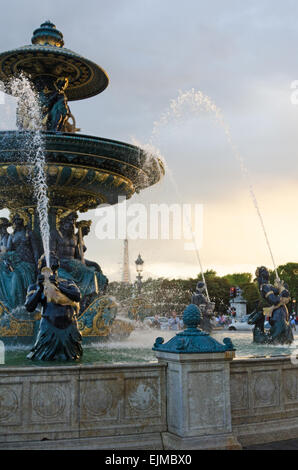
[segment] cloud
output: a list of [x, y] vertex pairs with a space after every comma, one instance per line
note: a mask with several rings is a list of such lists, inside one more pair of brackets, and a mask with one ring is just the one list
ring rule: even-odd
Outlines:
[[[296, 259], [297, 237], [296, 182], [298, 169], [297, 142], [298, 107], [290, 103], [290, 83], [298, 77], [298, 68], [296, 56], [298, 3], [290, 0], [252, 0], [248, 3], [233, 0], [189, 1], [182, 5], [180, 0], [114, 0], [110, 2], [90, 0], [84, 4], [79, 0], [47, 1], [28, 0], [7, 2], [1, 14], [0, 40], [2, 49], [7, 50], [29, 43], [33, 30], [48, 18], [63, 32], [66, 47], [83, 54], [106, 69], [110, 77], [110, 84], [105, 92], [91, 99], [71, 103], [71, 109], [82, 132], [128, 142], [134, 137], [145, 144], [149, 140], [153, 126], [180, 90], [201, 90], [212, 98], [222, 110], [229, 124], [234, 141], [245, 160], [263, 213], [278, 263]], [[158, 142], [179, 189], [178, 195], [168, 175], [159, 184], [132, 198], [132, 202], [192, 202], [203, 203], [205, 208], [205, 240], [202, 252], [205, 267], [217, 266], [231, 270], [240, 265], [271, 264], [262, 232], [239, 166], [221, 128], [205, 113], [190, 114], [186, 109], [184, 118], [178, 123], [171, 121], [162, 131]], [[133, 242], [131, 246], [132, 259], [139, 251], [155, 267], [150, 270], [171, 276], [174, 265], [184, 273], [197, 269], [196, 264], [180, 245], [144, 242]], [[88, 240], [88, 258], [99, 261], [104, 272], [115, 278], [119, 275], [122, 256], [122, 242], [99, 242], [92, 233]]]

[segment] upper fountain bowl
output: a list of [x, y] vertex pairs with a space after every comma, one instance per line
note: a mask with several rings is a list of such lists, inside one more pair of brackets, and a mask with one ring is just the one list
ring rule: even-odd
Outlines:
[[[148, 155], [144, 150], [134, 145], [98, 137], [68, 133], [42, 132], [43, 142], [46, 158], [47, 183], [51, 207], [62, 207], [66, 209], [84, 211], [98, 207], [101, 203], [114, 204], [118, 202], [118, 197], [130, 198], [134, 194], [158, 182], [165, 172], [162, 162], [152, 155]], [[34, 206], [34, 199], [32, 186], [28, 178], [28, 164], [24, 159], [27, 150], [25, 142], [30, 142], [30, 131], [1, 131], [0, 136], [0, 208], [14, 209]]]
[[[130, 198], [133, 194], [158, 182], [165, 170], [159, 159], [132, 145], [98, 137], [76, 134], [75, 119], [68, 106], [68, 100], [76, 100], [90, 97], [104, 90], [108, 84], [108, 76], [98, 65], [65, 48], [62, 32], [58, 31], [53, 23], [47, 21], [33, 32], [32, 44], [0, 54], [0, 79], [5, 83], [5, 90], [18, 98], [17, 117], [17, 124], [19, 131], [0, 132], [0, 206], [11, 209], [34, 206], [33, 190], [27, 176], [29, 172], [27, 155], [30, 151], [30, 136], [36, 128], [30, 108], [38, 108], [38, 128], [42, 130], [43, 150], [45, 155], [49, 202], [51, 208], [63, 207], [68, 210], [83, 211], [97, 207], [102, 203], [113, 204], [117, 203], [119, 197]], [[23, 78], [30, 84], [31, 92], [30, 99], [22, 94]], [[31, 100], [36, 102], [33, 107]]]
[[65, 75], [68, 79], [68, 87], [66, 91], [66, 96], [69, 101], [78, 100], [91, 97], [105, 90], [109, 83], [109, 79], [107, 73], [99, 66], [93, 62], [70, 50], [63, 47], [64, 43], [63, 36], [61, 32], [57, 30], [55, 25], [48, 20], [33, 32], [32, 45], [28, 45], [12, 50], [4, 52], [0, 54], [0, 79], [6, 86], [6, 92], [11, 94], [10, 85], [11, 77], [15, 77], [21, 74], [27, 75], [37, 88], [44, 85], [46, 79], [53, 81]]

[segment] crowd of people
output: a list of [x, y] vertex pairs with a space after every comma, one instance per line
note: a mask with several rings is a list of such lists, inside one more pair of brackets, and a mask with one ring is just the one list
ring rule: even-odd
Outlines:
[[[183, 330], [184, 326], [182, 316], [179, 316], [174, 309], [171, 313], [167, 314], [163, 317], [156, 315], [154, 317], [151, 321], [151, 327], [157, 329], [166, 329], [174, 331]], [[232, 323], [232, 318], [236, 315], [236, 311], [234, 310], [225, 314], [219, 314], [215, 315], [214, 324], [213, 326], [223, 326], [228, 325]], [[167, 322], [164, 320], [167, 319]]]
[[291, 327], [295, 332], [296, 330], [296, 325], [298, 325], [298, 314], [297, 314], [293, 311], [291, 315], [290, 316], [290, 323]]
[[[173, 310], [170, 314], [166, 314], [163, 318], [167, 318], [167, 329], [175, 331], [182, 330], [184, 329], [184, 326], [182, 318], [180, 318], [175, 310]], [[161, 329], [162, 325], [161, 318], [157, 315], [155, 315], [153, 320], [152, 321], [152, 327], [157, 329]], [[165, 322], [162, 323], [165, 324]]]
[[[154, 317], [151, 321], [151, 327], [158, 329], [164, 328], [175, 331], [181, 330], [185, 329], [181, 315], [180, 317], [174, 309], [171, 313], [167, 314], [163, 317], [156, 315]], [[215, 313], [214, 322], [214, 326], [223, 327], [228, 326], [232, 324], [233, 320], [236, 316], [236, 311], [235, 307], [229, 307], [225, 313]], [[292, 312], [289, 319], [291, 327], [295, 331], [298, 324], [298, 314]], [[166, 323], [165, 318], [168, 318]]]
[[232, 322], [232, 318], [234, 318], [230, 315], [224, 314], [217, 314], [215, 318], [216, 324], [218, 326], [223, 326], [230, 325]]

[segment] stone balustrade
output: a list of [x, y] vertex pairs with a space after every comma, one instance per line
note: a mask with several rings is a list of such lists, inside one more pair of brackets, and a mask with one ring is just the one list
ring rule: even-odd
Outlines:
[[298, 438], [298, 366], [292, 364], [289, 357], [271, 357], [267, 358], [235, 359], [230, 365], [230, 377], [232, 424], [233, 431], [243, 446], [261, 443]]
[[50, 366], [22, 367], [0, 367], [0, 449], [152, 449], [239, 448], [259, 443], [298, 438], [298, 366], [292, 364], [289, 357], [253, 358], [233, 359], [224, 354], [184, 354], [157, 353], [159, 362], [147, 364]]
[[138, 448], [147, 449], [162, 448], [161, 434], [166, 430], [166, 405], [165, 365], [145, 365], [44, 367], [8, 368], [0, 368], [0, 448], [71, 448]]

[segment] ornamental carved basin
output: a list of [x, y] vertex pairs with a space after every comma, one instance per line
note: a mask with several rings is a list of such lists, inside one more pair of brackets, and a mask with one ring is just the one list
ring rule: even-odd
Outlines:
[[[164, 172], [162, 162], [134, 145], [98, 137], [68, 133], [43, 132], [44, 148], [46, 155], [48, 192], [51, 207], [63, 207], [67, 209], [84, 211], [94, 208], [103, 203], [116, 204], [119, 196], [130, 198], [133, 194], [158, 182]], [[21, 131], [1, 131], [0, 136], [0, 208], [21, 208], [34, 206], [32, 186], [28, 177], [29, 169], [25, 159], [26, 151], [26, 136], [29, 132]]]

